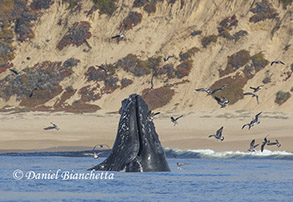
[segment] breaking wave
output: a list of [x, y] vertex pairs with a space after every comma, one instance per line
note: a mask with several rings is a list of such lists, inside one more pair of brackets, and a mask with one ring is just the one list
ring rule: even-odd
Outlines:
[[166, 155], [170, 158], [175, 156], [176, 155], [177, 158], [182, 158], [209, 159], [264, 159], [293, 160], [293, 154], [292, 152], [280, 151], [275, 151], [265, 150], [262, 152], [258, 150], [254, 152], [249, 152], [231, 151], [217, 152], [209, 149], [191, 150], [183, 150], [177, 149], [165, 148]]
[[[169, 148], [164, 148], [165, 151], [168, 158], [174, 158], [174, 154], [178, 158], [202, 159], [268, 159], [289, 160], [293, 160], [293, 153], [284, 151], [275, 151], [265, 150], [262, 152], [258, 150], [255, 152], [249, 152], [231, 151], [217, 152], [209, 149], [191, 150], [185, 150]], [[92, 157], [92, 151], [66, 151], [60, 152], [30, 152], [24, 153], [20, 152], [14, 153], [4, 153], [0, 154], [0, 156], [51, 156], [74, 157]], [[111, 150], [103, 150], [106, 152], [99, 156], [103, 157], [107, 157], [110, 153]]]

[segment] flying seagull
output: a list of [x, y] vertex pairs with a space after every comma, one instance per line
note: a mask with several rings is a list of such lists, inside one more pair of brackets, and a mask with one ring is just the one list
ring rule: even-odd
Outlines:
[[151, 90], [155, 87], [154, 86], [153, 82], [154, 74], [152, 74], [151, 81], [150, 82], [151, 86], [150, 90]]
[[100, 157], [98, 156], [102, 154], [106, 152], [105, 151], [103, 151], [96, 153], [95, 151], [93, 154], [94, 159], [98, 159]]
[[98, 144], [94, 146], [93, 151], [95, 150], [97, 146], [101, 149], [105, 148], [106, 146], [109, 150], [111, 148], [106, 144]]
[[53, 125], [45, 128], [43, 129], [45, 130], [49, 130], [54, 129], [58, 130], [61, 128], [57, 128], [59, 127], [55, 124], [51, 122], [49, 122]]
[[173, 54], [172, 56], [168, 56], [164, 58], [163, 57], [164, 62], [168, 61], [169, 59], [175, 57]]
[[105, 66], [101, 66], [97, 65], [95, 66], [101, 69], [107, 74], [109, 71], [106, 65]]
[[125, 37], [124, 33], [127, 26], [125, 25], [120, 33], [121, 34], [116, 35], [111, 37], [111, 39], [120, 38], [124, 38]]
[[267, 138], [268, 134], [264, 139], [264, 141], [261, 146], [261, 151], [262, 153], [266, 144], [270, 143], [270, 140], [267, 140]]
[[223, 99], [217, 98], [219, 97], [214, 96], [214, 98], [217, 102], [220, 106], [221, 104], [221, 108], [227, 107], [226, 106], [228, 103], [229, 105], [229, 100], [227, 98], [223, 97], [221, 98]]
[[99, 154], [100, 155], [106, 152], [107, 151], [101, 151], [96, 153], [95, 148], [96, 150], [97, 145], [98, 146], [101, 148], [108, 147], [110, 150], [110, 147], [106, 144], [98, 144], [94, 146], [93, 151], [93, 155], [94, 159], [98, 159], [99, 158]]
[[279, 60], [275, 61], [272, 61], [271, 63], [271, 67], [274, 63], [279, 64], [286, 65], [281, 61]]
[[30, 94], [29, 97], [31, 98], [33, 95], [34, 91], [38, 89], [40, 87], [38, 85], [32, 89]]
[[253, 94], [254, 93], [260, 90], [262, 86], [263, 87], [265, 85], [261, 85], [256, 87], [251, 87], [249, 88], [253, 90]]
[[255, 118], [249, 123], [243, 125], [241, 129], [244, 129], [246, 125], [247, 126], [250, 127], [247, 129], [249, 129], [253, 126], [254, 126], [255, 123], [260, 124], [260, 122], [258, 118], [259, 116], [262, 112], [258, 113], [256, 116], [255, 114]]
[[251, 95], [252, 97], [256, 97], [257, 102], [259, 105], [258, 95], [255, 94], [250, 92], [246, 92], [248, 93], [244, 93], [243, 95]]
[[195, 89], [195, 91], [204, 92], [205, 92], [209, 95], [210, 95], [212, 91], [210, 89], [206, 88], [198, 88], [200, 89]]
[[270, 142], [266, 144], [272, 146], [275, 145], [278, 147], [278, 148], [282, 146], [281, 145], [277, 139], [276, 140], [275, 142]]
[[224, 90], [227, 86], [228, 85], [223, 85], [222, 87], [212, 90], [211, 90], [207, 88], [203, 88], [195, 89], [195, 91], [203, 92], [207, 92], [208, 95], [211, 95], [219, 91]]
[[155, 113], [151, 111], [150, 110], [147, 116], [149, 121], [153, 121], [154, 117], [159, 114], [161, 113], [159, 112], [157, 112]]
[[171, 117], [171, 121], [174, 123], [174, 127], [177, 123], [178, 124], [177, 120], [182, 117], [184, 116], [182, 115], [180, 116], [176, 118], [175, 119], [172, 115]]
[[247, 150], [251, 152], [255, 152], [255, 148], [260, 144], [256, 144], [255, 146], [255, 139], [253, 139], [250, 144], [250, 148]]
[[211, 135], [207, 136], [210, 138], [211, 137], [215, 137], [215, 138], [220, 140], [223, 141], [224, 139], [223, 135], [222, 137], [223, 126], [219, 129], [218, 129], [215, 135]]
[[190, 165], [187, 163], [179, 163], [178, 159], [176, 155], [174, 155], [174, 158], [178, 161], [176, 163], [177, 169], [183, 170], [182, 169], [181, 167], [185, 165]]
[[19, 72], [13, 69], [9, 69], [13, 74], [17, 76], [18, 74], [19, 76]]
[[241, 129], [244, 129], [247, 125], [249, 128], [247, 129], [249, 129], [253, 126], [252, 121], [251, 122], [243, 125]]
[[257, 114], [256, 114], [254, 119], [252, 120], [253, 124], [255, 123], [259, 124], [260, 122], [258, 118], [259, 116], [262, 112], [261, 112]]

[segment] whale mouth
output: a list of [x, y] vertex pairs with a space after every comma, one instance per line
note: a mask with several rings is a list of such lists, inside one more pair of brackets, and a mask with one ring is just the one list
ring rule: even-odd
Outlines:
[[138, 134], [139, 146], [139, 152], [138, 150], [137, 156], [141, 156], [140, 155], [142, 151], [142, 144], [143, 146], [142, 137], [142, 128], [141, 117], [139, 111], [140, 111], [139, 107], [139, 103], [138, 96], [136, 96], [135, 99], [135, 103], [136, 119], [137, 128], [138, 132], [137, 130]]
[[148, 119], [149, 110], [147, 105], [141, 96], [133, 94], [129, 98], [122, 100], [121, 115], [118, 127], [117, 135], [111, 151], [108, 157], [103, 162], [92, 168], [89, 170], [102, 170], [115, 171], [138, 172], [166, 171], [170, 171], [166, 158], [165, 153], [158, 138], [153, 122]]

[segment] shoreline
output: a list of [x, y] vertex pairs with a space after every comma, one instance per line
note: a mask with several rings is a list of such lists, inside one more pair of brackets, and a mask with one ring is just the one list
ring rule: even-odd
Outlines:
[[[250, 121], [257, 112], [245, 111], [222, 111], [203, 112], [181, 113], [185, 116], [179, 120], [179, 124], [174, 127], [170, 120], [170, 116], [174, 116], [181, 115], [177, 113], [172, 114], [167, 112], [161, 114], [153, 120], [161, 143], [164, 148], [169, 148], [185, 150], [192, 150], [209, 149], [216, 152], [231, 151], [237, 151], [246, 152], [252, 139], [255, 139], [256, 143], [261, 145], [264, 137], [268, 135], [268, 139], [272, 141], [278, 140], [282, 146], [280, 148], [273, 146], [266, 148], [272, 151], [280, 151], [293, 152], [293, 134], [292, 113], [276, 112], [263, 112], [259, 119], [261, 123], [248, 130], [249, 128], [241, 129], [242, 125]], [[0, 137], [0, 153], [13, 152], [13, 153], [30, 152], [45, 152], [74, 151], [91, 150], [95, 144], [108, 144], [111, 148], [116, 138], [118, 123], [121, 115], [101, 111], [97, 113], [87, 114], [46, 113], [45, 112], [23, 113], [12, 114], [6, 113], [0, 113], [0, 122], [1, 126]], [[207, 137], [224, 125], [223, 134], [225, 138], [223, 142]], [[54, 130], [46, 131], [42, 128], [49, 126], [51, 122], [56, 123], [60, 129], [59, 131]], [[255, 149], [259, 150], [260, 146]]]

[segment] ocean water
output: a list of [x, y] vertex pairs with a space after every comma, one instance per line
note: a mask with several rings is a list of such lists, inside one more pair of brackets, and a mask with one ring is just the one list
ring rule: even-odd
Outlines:
[[[171, 172], [135, 173], [111, 172], [91, 172], [86, 169], [103, 161], [107, 154], [96, 160], [86, 154], [92, 151], [72, 152], [57, 152], [0, 154], [0, 201], [6, 201], [121, 201], [288, 201], [293, 202], [293, 153], [278, 151], [273, 152], [269, 151], [251, 153], [245, 152], [215, 152], [211, 150], [191, 150], [185, 151], [167, 148], [166, 152]], [[176, 165], [177, 161], [187, 164], [178, 169]], [[177, 160], [172, 156], [177, 155]]]

